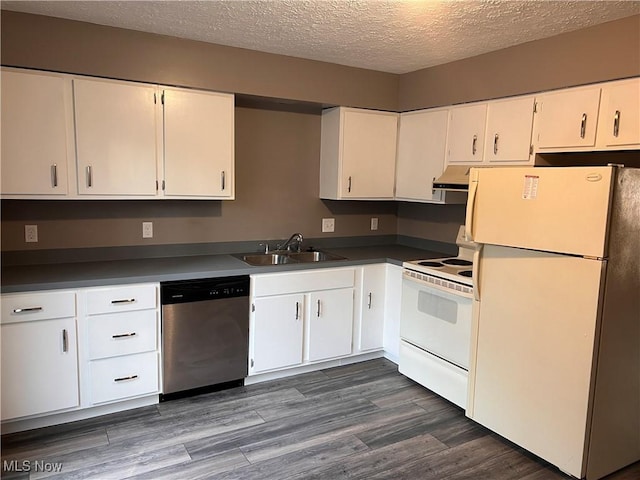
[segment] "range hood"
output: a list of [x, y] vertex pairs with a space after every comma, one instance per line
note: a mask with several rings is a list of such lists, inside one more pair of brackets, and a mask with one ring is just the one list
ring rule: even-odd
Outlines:
[[433, 182], [433, 189], [436, 189], [448, 191], [468, 191], [469, 179], [469, 173], [471, 166], [467, 165], [448, 165], [442, 175]]

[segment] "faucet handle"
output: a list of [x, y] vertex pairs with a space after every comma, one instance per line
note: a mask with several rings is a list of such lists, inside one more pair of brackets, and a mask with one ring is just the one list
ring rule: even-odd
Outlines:
[[262, 243], [260, 243], [257, 245], [261, 248], [258, 248], [264, 252], [262, 253], [268, 254], [269, 252], [269, 244], [266, 242]]

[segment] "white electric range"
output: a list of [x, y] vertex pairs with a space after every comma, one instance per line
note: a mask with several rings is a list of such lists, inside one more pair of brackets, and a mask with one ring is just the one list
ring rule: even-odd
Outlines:
[[460, 226], [456, 242], [459, 248], [458, 256], [403, 262], [403, 270], [399, 370], [403, 374], [461, 407], [466, 409], [473, 295], [473, 260], [476, 244], [465, 239], [464, 226]]

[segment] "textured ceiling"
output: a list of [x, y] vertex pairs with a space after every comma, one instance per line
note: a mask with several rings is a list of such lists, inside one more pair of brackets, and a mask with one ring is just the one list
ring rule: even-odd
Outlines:
[[465, 58], [640, 13], [640, 1], [588, 1], [460, 0], [456, 1], [416, 0], [411, 1], [365, 0], [157, 1], [3, 1], [2, 9], [59, 17], [292, 56], [394, 73], [404, 73]]

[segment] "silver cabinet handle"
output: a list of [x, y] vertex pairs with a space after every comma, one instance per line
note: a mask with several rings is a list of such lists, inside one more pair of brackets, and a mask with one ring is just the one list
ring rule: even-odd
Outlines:
[[222, 171], [221, 174], [221, 189], [224, 190], [225, 190], [225, 186], [226, 184], [225, 179], [226, 181], [225, 175], [225, 171]]
[[369, 292], [368, 297], [368, 309], [371, 309], [372, 305], [372, 294], [373, 293]]
[[352, 178], [350, 175], [348, 178], [348, 191], [350, 194], [352, 187]]
[[112, 299], [111, 304], [128, 304], [133, 303], [137, 300], [135, 298], [131, 298], [129, 299], [123, 299], [113, 300]]
[[319, 298], [317, 301], [317, 317], [320, 317], [321, 309], [321, 302]]
[[475, 135], [473, 136], [472, 145], [472, 155], [475, 155], [477, 150], [477, 135]]
[[27, 313], [38, 312], [43, 310], [43, 307], [37, 306], [39, 307], [34, 307], [18, 308], [13, 310], [13, 313], [19, 314], [22, 313]]
[[86, 167], [87, 186], [88, 187], [92, 187], [92, 168], [90, 165]]
[[433, 177], [432, 180], [432, 195], [435, 195], [436, 191], [433, 187], [434, 182], [435, 184], [436, 177]]
[[580, 132], [580, 137], [584, 139], [585, 138], [586, 128], [587, 114], [583, 112], [582, 116]]
[[63, 351], [64, 353], [68, 352], [68, 337], [67, 330], [65, 329], [63, 329], [62, 334], [62, 343]]
[[52, 185], [54, 188], [58, 186], [58, 185], [57, 164], [53, 164], [51, 167]]
[[498, 151], [498, 145], [499, 135], [497, 132], [494, 137], [494, 145], [493, 152], [494, 150], [494, 155], [497, 155]]
[[295, 314], [295, 319], [298, 320], [299, 318], [299, 302], [295, 302], [296, 309]]
[[620, 111], [616, 110], [614, 117], [613, 132], [614, 137], [618, 137], [619, 133], [620, 121]]
[[129, 332], [127, 333], [112, 335], [112, 338], [116, 339], [119, 338], [132, 337], [137, 335], [137, 333], [135, 332]]
[[115, 377], [114, 382], [120, 382], [129, 380], [133, 380], [138, 378], [138, 375], [131, 375], [129, 376], [116, 378]]

